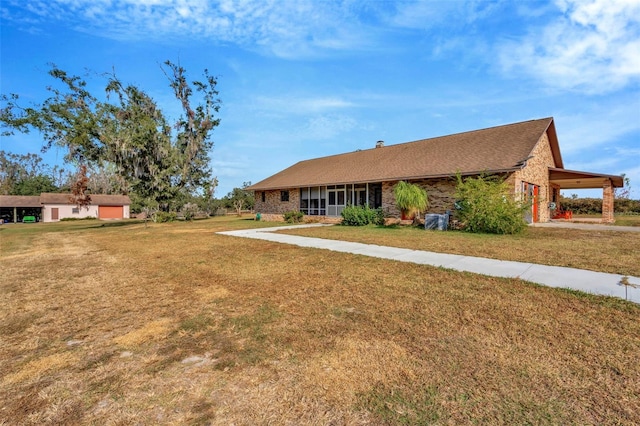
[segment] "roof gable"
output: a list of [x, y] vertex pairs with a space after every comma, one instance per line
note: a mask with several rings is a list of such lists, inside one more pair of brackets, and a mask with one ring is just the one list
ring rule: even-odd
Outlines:
[[249, 189], [257, 190], [385, 181], [444, 176], [450, 176], [457, 173], [466, 174], [473, 174], [485, 172], [501, 172], [519, 169], [530, 155], [543, 134], [547, 131], [556, 167], [563, 167], [553, 121], [551, 117], [439, 137], [302, 161], [262, 181], [252, 185]]

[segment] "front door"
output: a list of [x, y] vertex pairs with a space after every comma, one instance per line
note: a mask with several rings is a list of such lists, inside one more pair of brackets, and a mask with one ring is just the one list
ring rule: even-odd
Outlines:
[[327, 187], [328, 200], [328, 204], [327, 209], [328, 216], [339, 216], [346, 205], [346, 189], [344, 185], [338, 185], [336, 186], [331, 186]]
[[51, 219], [54, 220], [58, 220], [59, 218], [59, 209], [57, 208], [52, 208], [51, 211]]

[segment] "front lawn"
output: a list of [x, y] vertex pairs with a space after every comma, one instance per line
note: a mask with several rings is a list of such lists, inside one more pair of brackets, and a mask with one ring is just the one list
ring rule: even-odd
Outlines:
[[[225, 217], [186, 223], [155, 224], [102, 222], [9, 226], [0, 228], [0, 408], [0, 424], [240, 424], [640, 424], [640, 363], [640, 306], [622, 300], [542, 287], [512, 279], [501, 279], [373, 258], [220, 235], [216, 231], [271, 224]], [[453, 238], [480, 252], [495, 239], [429, 233], [398, 229], [396, 234], [415, 239]], [[356, 230], [378, 236], [378, 245], [392, 240], [372, 228]], [[518, 250], [532, 250], [524, 236]], [[344, 227], [326, 230], [349, 235]]]
[[504, 235], [474, 234], [458, 231], [429, 231], [416, 227], [379, 227], [375, 226], [359, 227], [335, 226], [331, 227], [310, 228], [281, 231], [290, 234], [389, 246], [447, 253], [570, 267], [625, 275], [640, 276], [640, 233], [599, 230], [585, 230], [550, 228], [527, 228], [524, 233], [517, 235]]

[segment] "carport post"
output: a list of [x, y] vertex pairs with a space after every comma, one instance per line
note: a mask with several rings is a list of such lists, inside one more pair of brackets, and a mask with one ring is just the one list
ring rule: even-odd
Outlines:
[[17, 207], [14, 207], [13, 210], [13, 222], [16, 223], [17, 223]]
[[602, 216], [602, 223], [615, 223], [614, 212], [614, 194], [612, 181], [608, 178], [603, 185], [603, 193]]

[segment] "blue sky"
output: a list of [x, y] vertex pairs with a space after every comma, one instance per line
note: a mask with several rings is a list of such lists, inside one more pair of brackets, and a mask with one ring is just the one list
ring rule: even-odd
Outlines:
[[[372, 1], [262, 0], [258, 1], [118, 0], [2, 0], [1, 7], [1, 93], [19, 93], [25, 102], [42, 102], [47, 96], [49, 62], [73, 74], [114, 71], [123, 82], [136, 84], [153, 96], [169, 117], [176, 118], [179, 110], [158, 64], [168, 59], [182, 64], [194, 80], [206, 68], [219, 77], [222, 124], [213, 132], [212, 168], [219, 179], [218, 198], [246, 181], [257, 182], [301, 160], [373, 147], [378, 139], [387, 145], [538, 118], [554, 116], [565, 168], [630, 176], [634, 198], [640, 198], [640, 0], [474, 1]], [[17, 153], [38, 152], [42, 143], [37, 133], [2, 138], [2, 149]], [[65, 152], [53, 150], [42, 157], [50, 164], [59, 163]], [[90, 87], [99, 94], [106, 82], [96, 75], [90, 76]], [[581, 193], [601, 197], [601, 190]]]

